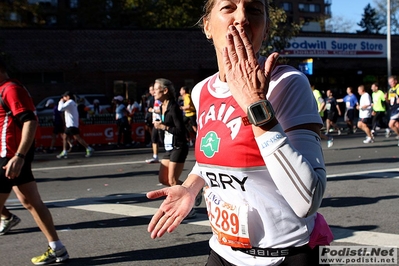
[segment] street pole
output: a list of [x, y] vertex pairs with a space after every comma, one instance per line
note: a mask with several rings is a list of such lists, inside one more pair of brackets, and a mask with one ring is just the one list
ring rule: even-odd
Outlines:
[[391, 20], [390, 15], [391, 17], [390, 11], [391, 7], [390, 0], [387, 0], [387, 73], [388, 77], [391, 76]]

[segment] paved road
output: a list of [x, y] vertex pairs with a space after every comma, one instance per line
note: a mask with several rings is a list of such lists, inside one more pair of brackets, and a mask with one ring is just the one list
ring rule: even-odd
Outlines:
[[[34, 166], [34, 171], [42, 197], [50, 209], [60, 237], [66, 245], [72, 258], [66, 265], [137, 265], [141, 266], [170, 265], [204, 265], [209, 251], [207, 241], [211, 234], [207, 221], [204, 202], [197, 209], [197, 218], [183, 224], [174, 232], [160, 239], [152, 240], [146, 230], [150, 218], [160, 204], [160, 200], [148, 201], [144, 195], [148, 191], [159, 188], [157, 177], [158, 164], [149, 165], [142, 162], [152, 154], [150, 148], [136, 148], [127, 150], [98, 150], [92, 158], [83, 158], [83, 152], [72, 152], [68, 159], [59, 160], [55, 159], [55, 154], [38, 154]], [[335, 142], [333, 147], [328, 149], [323, 142], [328, 175], [328, 185], [320, 212], [326, 217], [335, 235], [334, 245], [364, 245], [399, 246], [399, 228], [397, 224], [399, 212], [399, 148], [395, 138], [377, 137], [376, 142], [372, 144], [362, 144], [364, 135], [359, 132], [350, 136], [334, 136]], [[31, 265], [30, 258], [43, 252], [46, 247], [46, 241], [27, 211], [23, 209], [12, 194], [7, 204], [13, 212], [22, 218], [22, 222], [9, 234], [1, 237], [0, 256], [1, 265]], [[186, 176], [195, 160], [191, 150], [182, 176]]]

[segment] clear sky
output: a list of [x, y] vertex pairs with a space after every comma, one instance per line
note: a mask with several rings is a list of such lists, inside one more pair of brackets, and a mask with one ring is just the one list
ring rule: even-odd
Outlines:
[[353, 26], [351, 32], [355, 32], [356, 30], [360, 30], [360, 27], [356, 24], [361, 21], [363, 13], [364, 13], [364, 8], [370, 3], [371, 7], [375, 8], [374, 0], [332, 0], [331, 10], [332, 14], [333, 17], [340, 16], [338, 17], [343, 17], [345, 21], [351, 21], [353, 22]]

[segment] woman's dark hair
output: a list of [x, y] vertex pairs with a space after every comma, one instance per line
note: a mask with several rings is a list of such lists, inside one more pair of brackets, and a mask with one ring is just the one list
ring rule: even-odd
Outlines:
[[170, 80], [162, 78], [159, 78], [155, 80], [155, 83], [159, 83], [160, 84], [162, 88], [167, 88], [168, 90], [167, 96], [169, 100], [175, 100], [175, 89], [173, 84]]

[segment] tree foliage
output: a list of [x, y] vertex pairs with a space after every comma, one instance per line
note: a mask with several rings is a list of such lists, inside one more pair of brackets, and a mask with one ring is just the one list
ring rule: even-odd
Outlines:
[[[399, 34], [399, 0], [390, 0], [391, 4], [390, 8], [391, 18], [391, 33], [395, 34]], [[383, 26], [387, 26], [386, 22], [387, 20], [387, 0], [373, 0], [376, 5], [376, 12], [382, 17], [383, 21]], [[384, 30], [386, 34], [386, 27]]]
[[337, 33], [349, 33], [354, 31], [353, 26], [355, 23], [353, 20], [346, 18], [342, 16], [332, 16], [331, 18], [327, 19], [325, 23], [325, 27], [326, 31]]
[[374, 8], [373, 9], [369, 3], [364, 9], [364, 12], [362, 16], [362, 20], [356, 25], [360, 26], [363, 30], [362, 31], [358, 31], [359, 33], [374, 34], [379, 34], [379, 31], [383, 28], [384, 24], [384, 23], [381, 16], [379, 15], [378, 14]]
[[143, 0], [131, 0], [126, 2], [125, 8], [132, 8], [136, 13], [137, 25], [141, 28], [187, 28], [195, 26], [202, 13], [203, 0], [193, 0], [189, 1], [185, 0], [159, 0], [155, 1]]
[[[36, 5], [28, 4], [28, 0], [16, 0], [12, 1], [0, 1], [0, 26], [5, 27], [32, 27], [45, 26], [49, 24], [45, 19], [52, 12], [58, 16], [57, 22], [59, 27], [76, 28], [128, 28], [151, 29], [184, 28], [192, 28], [196, 26], [198, 21], [202, 17], [204, 0], [111, 0], [89, 0], [79, 1], [79, 5], [77, 8], [65, 9], [63, 14], [58, 13], [60, 9], [55, 6], [51, 6], [51, 3]], [[291, 38], [299, 33], [301, 25], [293, 23], [287, 23], [287, 17], [286, 12], [282, 9], [272, 5], [270, 8], [270, 35], [261, 53], [266, 53], [270, 51], [279, 51], [283, 49]], [[17, 22], [6, 20], [12, 12], [25, 16]], [[59, 0], [57, 5], [69, 6], [69, 1], [65, 0]]]
[[262, 55], [272, 51], [280, 51], [286, 47], [290, 39], [297, 35], [301, 29], [302, 23], [298, 24], [294, 23], [287, 23], [287, 15], [285, 11], [281, 8], [271, 5], [270, 8], [270, 28], [269, 37], [262, 51]]
[[25, 27], [33, 25], [39, 25], [43, 22], [38, 14], [40, 6], [28, 3], [28, 0], [15, 0], [13, 1], [0, 1], [0, 28], [9, 27]]

